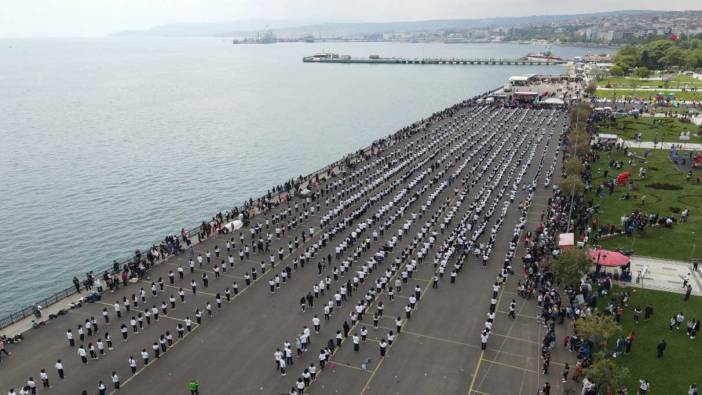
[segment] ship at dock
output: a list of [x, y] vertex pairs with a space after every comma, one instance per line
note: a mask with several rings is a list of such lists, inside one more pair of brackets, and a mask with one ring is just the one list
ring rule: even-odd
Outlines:
[[255, 38], [246, 38], [242, 40], [236, 39], [232, 40], [232, 44], [273, 44], [278, 42], [278, 40], [274, 33], [270, 29], [262, 34], [258, 33]]
[[563, 62], [563, 59], [554, 55], [551, 51], [547, 51], [543, 52], [533, 52], [528, 54], [521, 59], [537, 62]]

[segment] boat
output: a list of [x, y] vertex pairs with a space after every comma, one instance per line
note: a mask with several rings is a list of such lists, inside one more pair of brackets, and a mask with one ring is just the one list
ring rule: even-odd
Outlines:
[[246, 38], [242, 40], [238, 39], [232, 40], [232, 44], [271, 44], [279, 42], [277, 38], [270, 29], [262, 35], [258, 32], [255, 39], [250, 38]]
[[340, 55], [336, 53], [326, 52], [322, 53], [318, 53], [311, 56], [307, 56], [303, 58], [304, 63], [305, 62], [322, 62], [337, 59], [341, 59]]
[[525, 60], [539, 62], [562, 62], [563, 60], [562, 58], [555, 56], [549, 51], [543, 52], [533, 52], [526, 55], [523, 59]]

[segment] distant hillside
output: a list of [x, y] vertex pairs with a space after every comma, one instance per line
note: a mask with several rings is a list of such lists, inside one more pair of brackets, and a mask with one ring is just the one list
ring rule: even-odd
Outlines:
[[326, 37], [395, 32], [408, 32], [467, 29], [492, 26], [507, 27], [540, 24], [545, 24], [578, 18], [582, 19], [623, 15], [640, 15], [661, 12], [644, 10], [624, 10], [618, 11], [583, 14], [557, 15], [545, 15], [518, 17], [506, 17], [474, 19], [429, 20], [423, 21], [385, 22], [333, 23], [308, 24], [301, 22], [274, 20], [254, 20], [211, 23], [178, 23], [158, 26], [144, 30], [133, 30], [114, 33], [118, 36], [159, 36], [163, 37], [206, 36], [246, 36], [262, 30], [272, 30], [277, 36], [300, 36], [308, 34]]

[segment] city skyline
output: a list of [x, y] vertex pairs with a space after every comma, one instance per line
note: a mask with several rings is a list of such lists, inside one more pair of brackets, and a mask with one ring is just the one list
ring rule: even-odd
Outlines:
[[419, 0], [404, 1], [400, 8], [397, 3], [388, 1], [359, 0], [353, 3], [332, 3], [315, 0], [274, 0], [264, 4], [251, 0], [209, 0], [205, 1], [183, 0], [176, 3], [162, 0], [149, 1], [141, 0], [127, 2], [115, 0], [99, 2], [84, 0], [53, 0], [48, 2], [37, 0], [29, 0], [24, 2], [14, 2], [6, 4], [0, 18], [0, 38], [65, 37], [99, 37], [126, 30], [145, 29], [160, 25], [175, 23], [204, 23], [242, 21], [251, 24], [257, 22], [262, 25], [279, 23], [293, 25], [338, 22], [388, 22], [457, 19], [467, 19], [592, 13], [625, 10], [658, 10], [673, 11], [692, 10], [699, 7], [697, 2], [690, 0], [680, 0], [664, 3], [646, 0], [642, 1], [619, 1], [615, 3], [605, 0], [598, 0], [576, 5], [552, 0], [501, 0], [497, 8], [493, 2], [481, 0], [476, 1], [444, 0], [433, 1]]

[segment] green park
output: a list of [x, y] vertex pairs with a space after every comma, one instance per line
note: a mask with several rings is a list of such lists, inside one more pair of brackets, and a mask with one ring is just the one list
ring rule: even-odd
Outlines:
[[665, 39], [659, 39], [635, 46], [623, 46], [614, 59], [615, 63], [606, 75], [601, 75], [597, 78], [595, 95], [599, 98], [612, 99], [638, 99], [654, 102], [669, 104], [681, 101], [702, 101], [702, 81], [694, 77], [692, 72], [688, 71], [702, 68], [702, 40], [695, 38], [686, 38], [676, 41]]
[[602, 123], [598, 125], [598, 133], [616, 134], [625, 140], [634, 140], [638, 133], [641, 137], [641, 141], [674, 142], [676, 143], [681, 142], [680, 137], [682, 133], [689, 132], [690, 139], [688, 142], [698, 143], [702, 142], [702, 129], [685, 118], [666, 117], [662, 118], [653, 117], [625, 116], [626, 117], [616, 118], [610, 121]]
[[[588, 244], [610, 250], [633, 251], [634, 256], [655, 258], [689, 267], [691, 261], [702, 259], [702, 251], [697, 247], [702, 238], [702, 170], [689, 167], [696, 155], [696, 151], [681, 151], [673, 155], [669, 149], [646, 149], [614, 147], [589, 149], [581, 144], [583, 137], [602, 133], [615, 134], [625, 140], [633, 140], [638, 133], [642, 142], [679, 142], [680, 132], [692, 131], [690, 143], [702, 142], [695, 125], [675, 118], [633, 117], [606, 117], [586, 125], [578, 122], [590, 111], [580, 106], [573, 109], [571, 130], [567, 150], [575, 156], [565, 163], [566, 178], [561, 182], [561, 189], [581, 196], [585, 202], [592, 202], [593, 214], [587, 224], [594, 229], [613, 225], [618, 230], [614, 233], [592, 234]], [[598, 394], [606, 394], [624, 390], [630, 395], [638, 392], [642, 378], [650, 383], [650, 394], [686, 394], [691, 384], [702, 385], [702, 378], [696, 369], [699, 343], [687, 330], [688, 321], [702, 319], [702, 296], [693, 294], [687, 298], [682, 291], [651, 289], [634, 277], [631, 282], [618, 282], [607, 292], [600, 282], [594, 286], [599, 295], [594, 313], [573, 322], [576, 332], [594, 342], [594, 364], [585, 371], [585, 376], [599, 385]], [[582, 273], [592, 270], [593, 265], [582, 249], [565, 250], [561, 258], [550, 260], [549, 268], [563, 284], [578, 284]], [[647, 225], [632, 232], [623, 232], [622, 217], [630, 216], [635, 212], [669, 220]], [[609, 183], [623, 173], [629, 173], [628, 179], [610, 190]], [[631, 352], [617, 350], [617, 339], [622, 344], [626, 338], [631, 339]], [[671, 318], [681, 313], [685, 317], [678, 328], [670, 329]], [[585, 160], [589, 163], [591, 188], [584, 188]], [[639, 312], [651, 307], [652, 315], [647, 319]], [[658, 356], [661, 340], [665, 340], [665, 350]], [[617, 316], [615, 306], [621, 306], [621, 315]], [[683, 220], [683, 213], [687, 208], [689, 216]], [[576, 235], [580, 235], [584, 229], [576, 229]]]

